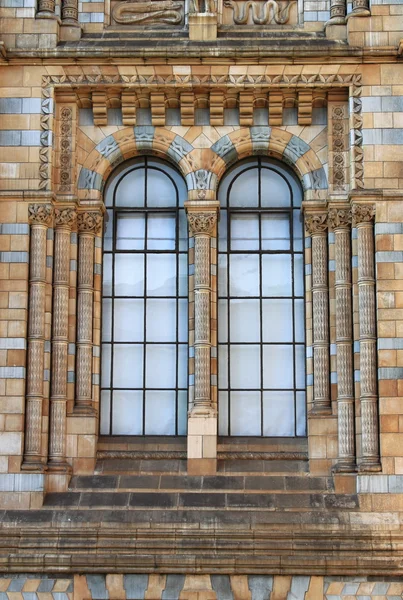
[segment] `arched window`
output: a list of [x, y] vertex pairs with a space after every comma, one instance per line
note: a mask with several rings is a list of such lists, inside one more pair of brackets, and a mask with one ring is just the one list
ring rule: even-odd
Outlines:
[[168, 164], [153, 158], [145, 157], [122, 164], [113, 175], [107, 186], [105, 200], [109, 218], [104, 239], [103, 278], [101, 422], [100, 433], [106, 435], [182, 435], [186, 433], [187, 395], [188, 314], [187, 310], [188, 260], [187, 221], [183, 206], [186, 195], [186, 185], [179, 173]]
[[304, 298], [302, 220], [300, 210], [302, 195], [300, 184], [292, 171], [277, 161], [263, 158], [253, 158], [236, 165], [223, 178], [219, 191], [221, 211], [218, 248], [219, 275], [218, 280], [219, 434], [237, 436], [306, 436]]

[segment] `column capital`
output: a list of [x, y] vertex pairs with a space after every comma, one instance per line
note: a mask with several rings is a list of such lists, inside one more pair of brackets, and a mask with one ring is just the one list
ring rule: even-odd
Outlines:
[[97, 234], [100, 232], [102, 225], [102, 216], [100, 212], [96, 211], [97, 212], [84, 212], [78, 213], [77, 218], [78, 232], [83, 233]]
[[77, 214], [75, 208], [62, 208], [64, 209], [55, 208], [55, 227], [66, 228], [71, 229], [75, 223], [77, 218]]
[[330, 208], [328, 215], [328, 225], [330, 229], [335, 229], [343, 227], [345, 228], [350, 226], [352, 219], [351, 210], [348, 208]]
[[319, 234], [327, 232], [328, 226], [328, 215], [326, 211], [321, 213], [305, 213], [305, 228], [307, 232], [311, 235]]
[[33, 204], [29, 204], [28, 209], [28, 220], [31, 225], [41, 225], [50, 226], [52, 222], [53, 212], [53, 208], [51, 204], [42, 204], [37, 203]]
[[191, 229], [194, 234], [211, 234], [217, 222], [217, 211], [195, 211], [191, 210], [193, 211], [188, 211], [187, 215], [189, 223]]
[[375, 205], [371, 204], [352, 204], [352, 220], [355, 227], [360, 224], [369, 223], [373, 221], [375, 216]]

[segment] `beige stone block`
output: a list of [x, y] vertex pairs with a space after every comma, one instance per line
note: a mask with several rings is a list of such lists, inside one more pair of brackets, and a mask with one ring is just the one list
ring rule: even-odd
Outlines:
[[78, 435], [78, 457], [94, 457], [96, 453], [96, 443], [97, 437], [94, 435]]
[[290, 591], [292, 578], [291, 576], [279, 576], [275, 575], [273, 583], [273, 589], [272, 593], [270, 597], [271, 600], [282, 600], [286, 599]]
[[215, 416], [208, 417], [200, 416], [193, 416], [191, 415], [188, 419], [188, 435], [217, 435], [217, 417]]
[[71, 416], [67, 418], [67, 434], [91, 434], [95, 435], [97, 432], [96, 430], [97, 422], [95, 417], [75, 416]]
[[188, 459], [197, 458], [202, 458], [203, 454], [202, 453], [202, 449], [203, 437], [200, 435], [190, 435], [188, 432], [187, 441], [187, 451]]
[[397, 457], [403, 457], [403, 433], [381, 433], [380, 437], [381, 455]]
[[188, 459], [187, 464], [187, 471], [188, 475], [215, 475], [217, 471], [217, 459], [199, 458], [201, 459], [194, 458]]
[[202, 443], [203, 449], [202, 454], [203, 458], [217, 458], [217, 436], [204, 435], [202, 439]]

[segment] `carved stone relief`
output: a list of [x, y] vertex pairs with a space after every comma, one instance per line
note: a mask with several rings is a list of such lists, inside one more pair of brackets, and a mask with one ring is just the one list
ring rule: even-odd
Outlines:
[[184, 21], [184, 0], [153, 0], [149, 1], [128, 0], [115, 3], [112, 8], [112, 24], [125, 25], [142, 25], [146, 24], [167, 25], [182, 25]]
[[223, 21], [224, 25], [272, 25], [297, 24], [297, 3], [293, 0], [224, 0]]

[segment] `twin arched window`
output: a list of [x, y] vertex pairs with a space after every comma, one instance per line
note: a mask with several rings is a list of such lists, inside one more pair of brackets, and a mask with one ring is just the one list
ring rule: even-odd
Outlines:
[[[300, 216], [301, 194], [300, 185], [291, 171], [275, 161], [255, 157], [238, 165], [225, 175], [219, 189], [221, 209], [218, 246], [218, 279], [219, 435], [296, 436], [305, 435], [304, 306], [302, 226]], [[177, 171], [168, 164], [153, 158], [146, 157], [124, 164], [115, 172], [106, 189], [105, 201], [109, 217], [104, 244], [101, 407], [101, 435], [185, 435], [187, 422], [188, 356], [188, 255], [187, 222], [183, 206], [186, 195], [186, 185]]]

